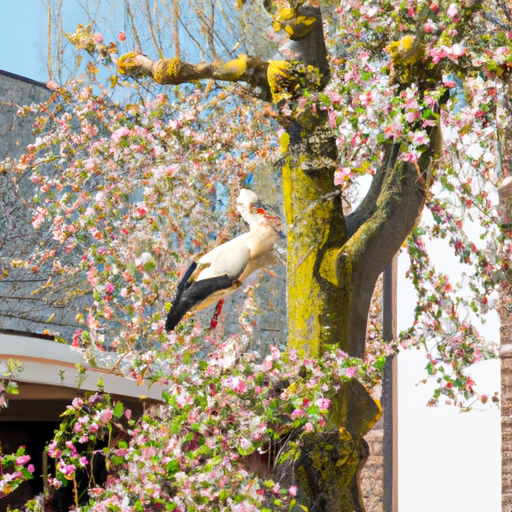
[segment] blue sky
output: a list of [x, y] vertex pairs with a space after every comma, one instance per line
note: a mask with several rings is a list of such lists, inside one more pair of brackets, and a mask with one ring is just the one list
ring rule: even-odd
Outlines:
[[47, 13], [46, 8], [41, 0], [2, 0], [0, 8], [0, 69], [40, 81], [46, 82], [48, 78], [46, 63], [46, 55]]
[[[0, 0], [0, 69], [45, 83], [48, 81], [47, 58], [47, 35], [48, 25], [47, 0]], [[80, 22], [85, 25], [90, 21], [77, 0], [64, 0], [63, 5], [63, 26], [65, 32], [73, 32]]]

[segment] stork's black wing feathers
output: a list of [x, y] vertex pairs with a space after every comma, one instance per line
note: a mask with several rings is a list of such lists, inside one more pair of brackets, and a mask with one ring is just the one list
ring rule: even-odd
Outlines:
[[[193, 282], [187, 285], [183, 278], [179, 283], [176, 296], [172, 303], [172, 306], [168, 314], [165, 327], [167, 331], [172, 331], [187, 312], [197, 304], [216, 292], [222, 290], [230, 288], [236, 282], [237, 278], [231, 278], [225, 274], [224, 275]], [[191, 266], [185, 274], [184, 279], [187, 274], [191, 275], [193, 270], [189, 273]]]
[[178, 284], [177, 289], [177, 294], [175, 299], [173, 300], [177, 300], [179, 297], [187, 287], [187, 283], [190, 278], [197, 267], [197, 263], [193, 260], [192, 262], [186, 271], [182, 278]]

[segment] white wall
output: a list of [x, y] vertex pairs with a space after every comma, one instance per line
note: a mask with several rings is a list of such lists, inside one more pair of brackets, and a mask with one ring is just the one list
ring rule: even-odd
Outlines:
[[[425, 407], [433, 388], [433, 383], [415, 385], [426, 376], [425, 367], [427, 363], [424, 352], [413, 349], [398, 355], [398, 370], [399, 512], [501, 512], [501, 450], [500, 411], [496, 406], [479, 404], [470, 413], [459, 413], [456, 407], [444, 405], [432, 408]], [[413, 314], [414, 294], [412, 285], [403, 278], [409, 264], [406, 255], [400, 255], [398, 270], [398, 330], [410, 326]], [[478, 384], [479, 391], [491, 395], [500, 389], [500, 377], [499, 360], [477, 364], [471, 374]], [[484, 327], [485, 335], [494, 341], [499, 341], [499, 321], [496, 314]]]

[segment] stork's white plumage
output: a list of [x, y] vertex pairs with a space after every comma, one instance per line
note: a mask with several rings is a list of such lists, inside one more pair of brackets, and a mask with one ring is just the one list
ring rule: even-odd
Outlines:
[[178, 285], [178, 289], [166, 322], [166, 331], [172, 331], [186, 313], [193, 308], [202, 309], [233, 292], [255, 271], [276, 261], [275, 244], [282, 235], [282, 222], [278, 215], [266, 208], [258, 199], [255, 193], [246, 189], [242, 189], [238, 197], [236, 207], [242, 217], [249, 225], [250, 231], [241, 235], [230, 241], [217, 247], [199, 259], [197, 263], [193, 262]]

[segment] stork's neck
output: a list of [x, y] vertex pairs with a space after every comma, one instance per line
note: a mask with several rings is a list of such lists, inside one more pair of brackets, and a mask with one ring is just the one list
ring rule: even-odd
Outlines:
[[283, 227], [280, 217], [266, 213], [267, 214], [261, 214], [253, 215], [249, 222], [246, 218], [245, 220], [249, 223], [250, 231], [265, 229], [270, 229], [280, 231], [282, 231]]

